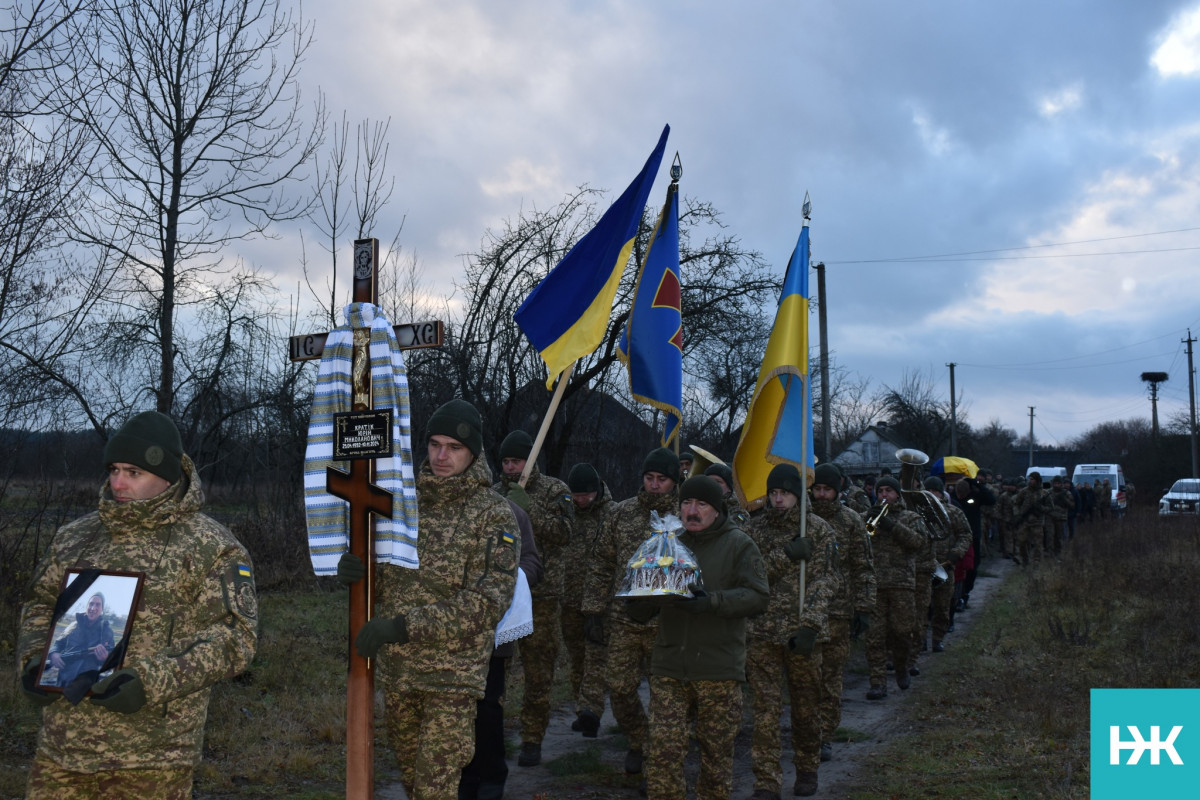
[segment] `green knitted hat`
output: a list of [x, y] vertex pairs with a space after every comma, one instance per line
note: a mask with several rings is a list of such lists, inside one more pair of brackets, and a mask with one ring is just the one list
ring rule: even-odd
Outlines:
[[876, 491], [883, 487], [890, 487], [898, 493], [902, 490], [899, 481], [894, 477], [890, 475], [886, 475], [877, 479], [876, 484]]
[[715, 476], [721, 478], [729, 489], [733, 490], [733, 475], [732, 470], [728, 465], [721, 463], [714, 463], [705, 470], [704, 475], [712, 477]]
[[166, 415], [156, 411], [145, 411], [134, 416], [109, 438], [104, 450], [104, 462], [106, 466], [115, 463], [129, 463], [160, 477], [172, 484], [179, 480], [182, 473], [181, 462], [183, 451], [180, 434], [174, 422]]
[[840, 468], [831, 463], [823, 463], [816, 466], [814, 471], [815, 475], [813, 483], [814, 486], [819, 484], [830, 487], [837, 491], [840, 491], [843, 479], [843, 474]]
[[427, 438], [436, 435], [448, 436], [457, 440], [470, 449], [477, 457], [483, 448], [481, 418], [476, 408], [467, 401], [455, 398], [440, 406], [429, 419], [426, 429]]
[[689, 478], [684, 482], [680, 490], [680, 499], [681, 503], [689, 499], [696, 499], [708, 504], [719, 512], [724, 511], [724, 493], [718, 483], [706, 475], [697, 475]]
[[943, 479], [937, 476], [929, 476], [924, 480], [923, 485], [926, 490], [937, 493], [944, 492], [945, 486]]
[[643, 475], [648, 472], [658, 472], [678, 482], [680, 473], [680, 460], [672, 450], [660, 447], [650, 452], [645, 458], [642, 465], [641, 474]]
[[532, 437], [526, 432], [522, 430], [513, 430], [502, 440], [499, 450], [499, 457], [502, 459], [506, 458], [527, 459], [532, 451], [533, 443]]
[[798, 498], [802, 496], [805, 490], [805, 483], [802, 479], [798, 469], [794, 464], [785, 463], [775, 465], [770, 472], [767, 479], [767, 486], [768, 492], [773, 489], [781, 489], [790, 492]]
[[597, 471], [589, 463], [577, 463], [571, 469], [568, 475], [567, 483], [572, 492], [577, 493], [599, 492], [601, 488], [601, 480]]

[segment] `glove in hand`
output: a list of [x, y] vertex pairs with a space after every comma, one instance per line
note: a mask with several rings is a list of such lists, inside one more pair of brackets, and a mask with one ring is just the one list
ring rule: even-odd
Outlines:
[[355, 649], [362, 658], [374, 658], [383, 645], [391, 643], [403, 645], [409, 641], [405, 617], [401, 614], [393, 618], [379, 617], [369, 620], [360, 630], [355, 642]]
[[144, 685], [136, 670], [129, 668], [117, 671], [93, 685], [91, 702], [118, 713], [133, 714], [142, 708], [147, 702]]
[[531, 504], [530, 498], [526, 490], [518, 483], [509, 483], [506, 498], [515, 503], [524, 511], [528, 512]]
[[691, 597], [683, 599], [680, 604], [682, 609], [690, 613], [700, 613], [708, 611], [712, 608], [713, 602], [712, 596], [695, 584], [689, 586], [692, 593]]
[[337, 579], [343, 584], [348, 586], [366, 577], [366, 566], [362, 559], [347, 551], [340, 557], [337, 567]]
[[22, 672], [21, 678], [22, 690], [30, 701], [39, 706], [46, 706], [59, 699], [60, 694], [49, 692], [39, 688], [36, 683], [41, 663], [41, 657], [36, 657], [27, 664]]
[[884, 516], [878, 523], [878, 528], [886, 532], [891, 530], [897, 525], [897, 520], [890, 513]]
[[791, 636], [788, 641], [788, 649], [792, 654], [799, 655], [810, 655], [813, 651], [815, 647], [818, 631], [814, 629], [806, 627], [799, 627]]
[[791, 561], [807, 561], [811, 559], [814, 550], [813, 541], [810, 537], [796, 536], [791, 539], [784, 547], [785, 552]]

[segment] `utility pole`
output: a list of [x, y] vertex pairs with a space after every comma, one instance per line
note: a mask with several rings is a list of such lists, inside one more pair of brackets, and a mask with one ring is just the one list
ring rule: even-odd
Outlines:
[[949, 368], [950, 392], [950, 419], [951, 423], [950, 442], [950, 456], [957, 456], [956, 443], [956, 435], [957, 431], [956, 414], [955, 377], [954, 372], [956, 364], [954, 361], [947, 364]]
[[1028, 455], [1029, 461], [1028, 466], [1033, 468], [1034, 438], [1034, 415], [1035, 407], [1029, 406], [1029, 413], [1030, 421]]
[[829, 371], [829, 352], [827, 332], [825, 273], [825, 266], [823, 262], [817, 262], [814, 266], [817, 273], [821, 371], [822, 444], [824, 462], [832, 462], [831, 443], [831, 421]]
[[1193, 364], [1193, 350], [1192, 345], [1196, 340], [1191, 335], [1189, 327], [1187, 338], [1183, 341], [1187, 346], [1189, 389], [1190, 422], [1189, 431], [1191, 447], [1192, 478], [1200, 478], [1200, 458], [1198, 458], [1195, 388], [1195, 370]]
[[1150, 384], [1150, 395], [1152, 403], [1152, 436], [1153, 440], [1157, 445], [1159, 437], [1159, 422], [1157, 410], [1157, 397], [1159, 384], [1168, 380], [1168, 373], [1164, 372], [1143, 372], [1140, 377], [1142, 381]]

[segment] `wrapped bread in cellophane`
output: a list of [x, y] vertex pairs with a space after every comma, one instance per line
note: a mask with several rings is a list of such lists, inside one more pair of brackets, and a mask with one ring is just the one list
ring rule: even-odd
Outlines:
[[650, 536], [637, 550], [627, 564], [626, 573], [616, 597], [692, 596], [691, 586], [702, 586], [701, 571], [692, 552], [676, 536], [684, 528], [679, 518], [673, 515], [659, 516], [657, 512], [652, 512], [650, 520]]

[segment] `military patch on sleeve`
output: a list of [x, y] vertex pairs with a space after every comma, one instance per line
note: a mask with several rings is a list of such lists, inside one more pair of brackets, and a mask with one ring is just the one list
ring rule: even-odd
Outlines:
[[228, 571], [225, 586], [226, 601], [230, 611], [248, 619], [256, 620], [258, 608], [252, 569], [250, 565], [243, 563], [238, 563]]
[[518, 565], [517, 548], [517, 541], [514, 534], [507, 531], [502, 531], [494, 548], [491, 555], [492, 567], [501, 572], [514, 575]]

